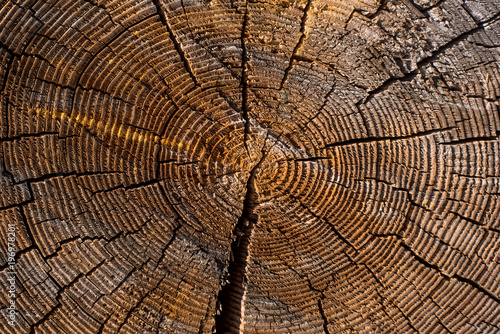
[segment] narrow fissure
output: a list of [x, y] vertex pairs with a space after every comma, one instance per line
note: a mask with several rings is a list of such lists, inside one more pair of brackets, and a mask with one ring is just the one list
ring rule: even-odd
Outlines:
[[244, 131], [244, 145], [248, 155], [251, 158], [250, 150], [249, 150], [247, 142], [248, 142], [248, 136], [250, 131], [249, 112], [248, 93], [249, 89], [248, 84], [248, 72], [247, 74], [248, 59], [246, 46], [245, 39], [247, 33], [248, 15], [248, 2], [246, 2], [245, 5], [243, 21], [240, 41], [242, 49], [242, 61], [241, 68], [242, 68], [240, 85], [242, 89], [242, 116], [245, 122]]
[[307, 19], [308, 12], [311, 6], [312, 1], [308, 0], [301, 19], [300, 34], [301, 34], [299, 40], [294, 49], [290, 58], [289, 64], [285, 70], [284, 75], [280, 84], [280, 90], [282, 90], [288, 78], [290, 72], [292, 68], [295, 59], [296, 60], [300, 60], [300, 56], [297, 53], [300, 47], [303, 45], [305, 37], [305, 30]]
[[412, 248], [401, 241], [400, 242], [400, 246], [410, 253], [414, 258], [418, 262], [426, 267], [434, 270], [446, 280], [449, 281], [450, 277], [443, 272], [440, 267], [434, 264], [430, 263], [425, 259], [419, 256]]
[[473, 287], [491, 299], [498, 304], [500, 304], [500, 298], [492, 292], [475, 281], [469, 278], [461, 276], [457, 274], [456, 274], [451, 277], [459, 281], [467, 284]]
[[[322, 149], [352, 145], [354, 144], [371, 143], [379, 142], [389, 140], [393, 141], [398, 140], [413, 139], [421, 137], [430, 136], [436, 134], [442, 133], [446, 131], [450, 131], [454, 129], [454, 127], [447, 127], [443, 128], [424, 131], [418, 132], [406, 135], [398, 136], [386, 136], [376, 137], [372, 136], [363, 138], [348, 139], [348, 140], [336, 142], [329, 144], [325, 145]], [[441, 145], [447, 143], [438, 143]]]
[[[466, 40], [470, 36], [485, 28], [489, 24], [494, 22], [500, 18], [500, 13], [497, 13], [496, 15], [482, 22], [478, 22], [476, 27], [453, 38], [438, 48], [431, 52], [431, 55], [425, 57], [418, 61], [415, 68], [401, 77], [392, 77], [388, 79], [375, 88], [367, 91], [368, 95], [356, 104], [358, 108], [362, 105], [366, 105], [371, 100], [378, 94], [389, 89], [394, 82], [407, 82], [413, 80], [421, 71], [426, 65], [431, 65], [435, 61], [447, 50], [457, 45], [461, 42]], [[424, 11], [426, 14], [430, 7]]]
[[192, 80], [195, 86], [200, 86], [200, 85], [185, 54], [184, 50], [182, 48], [181, 43], [177, 39], [174, 33], [171, 28], [166, 15], [161, 5], [159, 0], [152, 0], [155, 7], [158, 15], [162, 24], [164, 25], [168, 32], [170, 38], [173, 43], [176, 50], [183, 63], [185, 68]]
[[221, 312], [215, 316], [215, 326], [217, 334], [232, 333], [239, 333], [242, 316], [241, 312], [246, 280], [245, 272], [247, 267], [248, 251], [251, 235], [258, 218], [254, 211], [258, 203], [258, 195], [255, 186], [255, 177], [265, 158], [264, 150], [261, 159], [252, 169], [246, 185], [246, 191], [242, 213], [233, 231], [233, 241], [231, 245], [231, 258], [228, 270], [227, 284], [222, 287], [218, 296], [218, 308]]
[[323, 329], [325, 334], [331, 334], [328, 327], [328, 319], [324, 311], [323, 305], [321, 299], [318, 299], [318, 308], [320, 312], [323, 322]]

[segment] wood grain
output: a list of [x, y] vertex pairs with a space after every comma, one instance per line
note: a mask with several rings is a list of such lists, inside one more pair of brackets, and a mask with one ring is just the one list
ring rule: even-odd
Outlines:
[[7, 287], [7, 224], [16, 224], [17, 316], [15, 327], [7, 324], [7, 289], [0, 290], [0, 333], [328, 333], [500, 333], [500, 0], [432, 0], [151, 0], [129, 1], [99, 0], [0, 0], [0, 282]]

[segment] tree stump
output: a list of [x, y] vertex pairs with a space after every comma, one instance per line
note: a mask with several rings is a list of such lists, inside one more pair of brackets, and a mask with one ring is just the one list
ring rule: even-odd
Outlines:
[[92, 0], [0, 1], [0, 158], [1, 286], [9, 287], [8, 226], [15, 228], [15, 323], [8, 324], [9, 299], [7, 287], [0, 292], [1, 333], [452, 333], [500, 333], [500, 0], [142, 0], [138, 1]]

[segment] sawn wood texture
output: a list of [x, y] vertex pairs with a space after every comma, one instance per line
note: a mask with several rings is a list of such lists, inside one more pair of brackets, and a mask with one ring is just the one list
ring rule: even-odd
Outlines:
[[17, 316], [15, 327], [7, 324], [7, 289], [0, 290], [0, 332], [40, 334], [231, 333], [464, 333], [500, 333], [500, 0], [247, 0], [59, 0], [0, 0], [0, 286], [7, 287], [7, 224], [16, 224]]

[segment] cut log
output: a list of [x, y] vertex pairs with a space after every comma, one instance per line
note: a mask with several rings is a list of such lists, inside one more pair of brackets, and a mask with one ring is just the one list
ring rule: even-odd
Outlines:
[[[53, 1], [3, 0], [0, 4], [0, 279], [0, 333], [99, 333], [430, 333], [500, 333], [500, 0], [150, 0], [130, 1], [96, 0]], [[9, 305], [15, 305], [15, 318], [11, 322]], [[15, 298], [8, 293], [14, 276]], [[14, 245], [15, 261], [8, 260]]]

